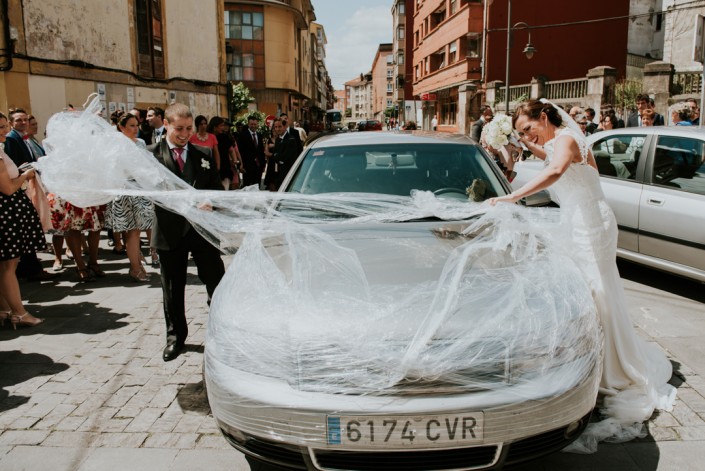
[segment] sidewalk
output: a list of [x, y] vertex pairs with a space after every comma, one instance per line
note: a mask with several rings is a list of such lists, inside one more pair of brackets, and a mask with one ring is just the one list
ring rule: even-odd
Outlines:
[[[109, 276], [94, 283], [79, 284], [74, 269], [69, 267], [57, 283], [23, 283], [21, 289], [32, 313], [47, 320], [41, 327], [0, 330], [0, 470], [104, 470], [121, 469], [144, 470], [249, 470], [243, 456], [228, 445], [217, 429], [205, 396], [201, 373], [207, 309], [204, 289], [190, 266], [187, 293], [187, 316], [190, 321], [186, 352], [173, 362], [163, 363], [164, 325], [158, 270], [148, 267], [150, 283], [136, 284], [127, 277], [127, 258], [112, 255], [103, 239], [100, 264]], [[625, 281], [634, 320], [643, 336], [656, 339], [675, 362], [680, 376], [677, 405], [671, 413], [661, 413], [649, 421], [649, 437], [624, 444], [602, 444], [597, 454], [588, 456], [559, 453], [516, 469], [529, 470], [678, 470], [701, 469], [705, 458], [705, 323], [705, 299], [687, 294], [703, 286], [677, 278], [667, 290], [646, 285], [649, 280]], [[50, 266], [51, 255], [41, 254], [46, 266]]]

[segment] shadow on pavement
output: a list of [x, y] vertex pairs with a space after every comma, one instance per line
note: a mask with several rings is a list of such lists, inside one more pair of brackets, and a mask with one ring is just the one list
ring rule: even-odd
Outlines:
[[13, 339], [22, 336], [39, 334], [46, 335], [60, 335], [76, 333], [95, 334], [117, 329], [127, 326], [128, 322], [120, 321], [130, 314], [124, 313], [114, 313], [109, 309], [99, 306], [95, 303], [84, 302], [75, 304], [57, 304], [46, 306], [27, 305], [27, 310], [36, 316], [44, 319], [44, 323], [30, 328], [7, 329], [0, 331], [0, 341]]
[[701, 303], [705, 303], [705, 289], [703, 289], [703, 283], [639, 265], [625, 260], [618, 259], [618, 264], [619, 272], [622, 277], [631, 281], [664, 291]]
[[56, 363], [49, 357], [43, 354], [31, 353], [23, 353], [17, 349], [10, 351], [0, 351], [0, 413], [19, 406], [29, 401], [29, 397], [21, 396], [11, 396], [5, 388], [12, 385], [19, 384], [39, 376], [47, 376], [54, 375], [68, 369], [69, 365], [62, 363]]
[[177, 394], [177, 400], [182, 410], [195, 412], [204, 415], [209, 415], [211, 411], [208, 400], [206, 389], [202, 380], [197, 383], [187, 383], [181, 387]]

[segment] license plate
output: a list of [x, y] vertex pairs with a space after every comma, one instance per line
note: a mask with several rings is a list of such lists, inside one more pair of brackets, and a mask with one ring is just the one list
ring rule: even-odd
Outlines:
[[483, 428], [484, 416], [483, 412], [471, 412], [473, 413], [427, 416], [327, 416], [327, 445], [355, 447], [360, 448], [411, 447], [436, 446], [462, 444], [476, 444], [483, 441]]

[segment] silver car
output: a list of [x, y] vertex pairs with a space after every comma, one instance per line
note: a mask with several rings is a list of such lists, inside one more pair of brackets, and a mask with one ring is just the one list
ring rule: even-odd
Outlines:
[[[600, 132], [587, 137], [601, 176], [602, 189], [615, 214], [619, 228], [618, 257], [682, 276], [705, 282], [705, 190], [705, 129], [698, 127], [684, 126], [626, 128]], [[517, 176], [512, 183], [513, 188], [519, 188], [542, 168], [543, 162], [527, 160], [516, 166]]]
[[[448, 276], [444, 264], [459, 254], [453, 249], [466, 246], [462, 232], [475, 216], [450, 220], [433, 217], [412, 218], [404, 222], [329, 223], [335, 212], [307, 208], [292, 197], [295, 215], [308, 214], [315, 225], [342, 247], [340, 255], [322, 252], [314, 265], [327, 280], [326, 264], [345, 253], [354, 255], [372, 291], [393, 289], [394, 299], [406, 299], [404, 307], [370, 321], [363, 311], [345, 312], [349, 305], [330, 295], [323, 300], [336, 306], [308, 330], [291, 316], [311, 316], [286, 305], [273, 308], [246, 290], [239, 291], [230, 308], [210, 314], [205, 351], [205, 378], [211, 410], [225, 438], [253, 464], [303, 470], [432, 470], [496, 469], [554, 452], [566, 446], [582, 432], [594, 407], [601, 375], [600, 332], [590, 293], [577, 271], [556, 262], [553, 269], [542, 264], [551, 254], [539, 248], [537, 259], [523, 260], [530, 280], [521, 285], [527, 292], [526, 301], [507, 306], [498, 295], [518, 283], [514, 277], [501, 275], [517, 265], [503, 250], [494, 273], [486, 250], [466, 263], [477, 263], [477, 281], [463, 288], [469, 296], [482, 295], [481, 303], [459, 303], [449, 310], [454, 314], [434, 329], [432, 336], [419, 342], [416, 333], [434, 311], [434, 300], [427, 310], [414, 307], [429, 300], [410, 289], [436, 283], [443, 289]], [[360, 201], [408, 198], [413, 190], [422, 191], [432, 201], [448, 197], [447, 203], [467, 208], [468, 192], [478, 201], [509, 193], [509, 184], [482, 148], [465, 137], [421, 133], [381, 133], [344, 133], [318, 139], [308, 146], [293, 166], [280, 191], [303, 195], [351, 195]], [[287, 256], [289, 244], [275, 236], [265, 247], [281, 273], [290, 273], [295, 255]], [[240, 323], [232, 314], [245, 305], [256, 307], [258, 320]], [[280, 276], [278, 271], [241, 276], [267, 280]], [[553, 300], [545, 287], [557, 292], [560, 284], [568, 295]], [[399, 367], [417, 347], [421, 350], [406, 367]], [[439, 368], [438, 357], [446, 358], [455, 368]], [[369, 336], [380, 338], [373, 349], [365, 348]], [[328, 224], [316, 224], [317, 217], [328, 219]], [[296, 282], [280, 284], [286, 291]], [[473, 334], [479, 339], [464, 343]]]

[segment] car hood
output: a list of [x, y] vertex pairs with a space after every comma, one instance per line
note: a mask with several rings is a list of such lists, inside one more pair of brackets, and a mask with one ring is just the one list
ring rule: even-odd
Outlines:
[[211, 308], [206, 348], [210, 357], [231, 368], [230, 374], [256, 374], [286, 382], [294, 389], [339, 394], [449, 394], [478, 389], [501, 389], [536, 380], [565, 365], [572, 364], [562, 386], [571, 387], [592, 371], [599, 349], [599, 331], [590, 291], [576, 266], [564, 252], [553, 248], [554, 240], [527, 221], [515, 221], [517, 208], [506, 208], [473, 221], [337, 224], [293, 230], [264, 240], [248, 235], [216, 292]]

